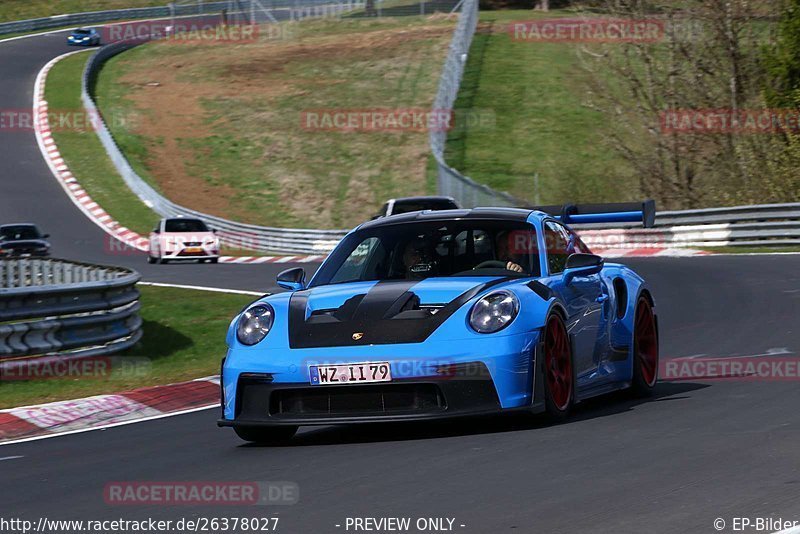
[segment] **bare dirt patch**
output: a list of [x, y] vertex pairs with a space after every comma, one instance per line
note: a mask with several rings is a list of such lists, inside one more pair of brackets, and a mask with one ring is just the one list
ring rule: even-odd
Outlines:
[[144, 140], [146, 155], [143, 163], [168, 199], [207, 213], [254, 223], [281, 226], [348, 227], [369, 217], [386, 196], [426, 193], [427, 134], [423, 132], [310, 132], [300, 128], [300, 113], [307, 109], [359, 109], [403, 107], [430, 108], [452, 29], [452, 21], [424, 20], [413, 24], [403, 21], [348, 33], [318, 24], [315, 32], [304, 32], [295, 39], [235, 46], [206, 43], [162, 43], [146, 45], [147, 55], [139, 53], [129, 60], [116, 82], [125, 86], [127, 96], [139, 118], [130, 132]]

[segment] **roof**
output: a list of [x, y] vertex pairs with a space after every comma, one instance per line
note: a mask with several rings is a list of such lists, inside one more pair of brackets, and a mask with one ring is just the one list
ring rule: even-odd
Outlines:
[[412, 212], [384, 217], [363, 223], [358, 229], [363, 229], [415, 222], [438, 221], [450, 221], [458, 219], [505, 220], [510, 221], [525, 222], [531, 213], [530, 209], [492, 207], [481, 207], [470, 209], [446, 210], [429, 210]]
[[12, 227], [27, 226], [32, 227], [36, 227], [36, 224], [32, 223], [6, 223], [8, 224], [4, 224], [0, 225], [0, 228]]
[[454, 198], [447, 196], [414, 196], [412, 197], [401, 197], [390, 199], [396, 203], [399, 202], [412, 202], [435, 201], [449, 201], [454, 202]]

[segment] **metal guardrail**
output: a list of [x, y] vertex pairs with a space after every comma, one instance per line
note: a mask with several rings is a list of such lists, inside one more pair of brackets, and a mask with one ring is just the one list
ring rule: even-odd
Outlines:
[[2, 259], [0, 263], [0, 360], [25, 356], [57, 356], [63, 359], [112, 354], [133, 346], [141, 337], [142, 320], [139, 316], [139, 293], [135, 286], [141, 276], [134, 271], [121, 268], [78, 263], [55, 259]]
[[[445, 147], [448, 133], [447, 129], [432, 129], [429, 135], [429, 140], [433, 156], [436, 161], [438, 194], [453, 197], [464, 207], [487, 206], [520, 206], [526, 203], [506, 193], [496, 191], [485, 185], [475, 182], [447, 164], [445, 160]], [[479, 0], [463, 0], [457, 26], [452, 38], [441, 76], [433, 107], [434, 113], [444, 113], [451, 114], [458, 94], [471, 43], [477, 27]]]
[[692, 210], [659, 212], [656, 216], [654, 229], [636, 228], [636, 224], [615, 224], [573, 225], [589, 247], [606, 248], [662, 247], [705, 247], [710, 248], [722, 246], [788, 246], [800, 244], [800, 202], [785, 204], [755, 205]]
[[88, 25], [104, 22], [150, 18], [217, 13], [229, 6], [230, 2], [224, 1], [222, 2], [202, 2], [191, 5], [180, 5], [122, 9], [59, 15], [41, 18], [10, 22], [0, 23], [0, 35], [14, 33], [30, 32], [64, 27]]

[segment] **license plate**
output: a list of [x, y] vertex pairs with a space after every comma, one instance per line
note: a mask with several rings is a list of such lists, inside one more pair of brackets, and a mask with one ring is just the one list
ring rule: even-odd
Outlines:
[[329, 385], [334, 384], [338, 385], [383, 382], [388, 382], [392, 380], [390, 366], [388, 362], [366, 362], [364, 363], [359, 363], [328, 365], [313, 365], [309, 366], [310, 381], [311, 385]]
[[203, 251], [204, 250], [200, 247], [187, 247], [186, 249], [185, 247], [185, 252], [190, 253], [199, 253]]

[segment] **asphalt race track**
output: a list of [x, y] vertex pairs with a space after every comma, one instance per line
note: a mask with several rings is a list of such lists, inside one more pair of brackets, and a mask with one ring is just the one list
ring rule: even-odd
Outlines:
[[[275, 274], [294, 265], [216, 265], [185, 263], [163, 266], [146, 264], [144, 254], [122, 255], [109, 248], [109, 236], [93, 223], [71, 202], [53, 176], [42, 156], [31, 129], [0, 129], [0, 178], [2, 182], [0, 198], [0, 219], [3, 223], [20, 222], [33, 222], [39, 225], [43, 232], [51, 234], [52, 256], [105, 264], [122, 265], [136, 269], [149, 281], [177, 283], [188, 283], [238, 289], [252, 289], [265, 292], [275, 290]], [[66, 31], [0, 43], [0, 110], [29, 111], [32, 105], [34, 80], [41, 69], [51, 58], [76, 49], [65, 44]]]
[[[661, 382], [654, 398], [639, 402], [617, 394], [580, 405], [568, 423], [550, 426], [539, 418], [507, 417], [432, 424], [375, 425], [302, 429], [291, 445], [284, 447], [244, 446], [229, 429], [216, 428], [217, 409], [113, 428], [0, 447], [0, 507], [9, 515], [26, 519], [159, 519], [279, 516], [279, 533], [343, 533], [346, 517], [455, 517], [455, 530], [471, 533], [518, 532], [529, 533], [713, 533], [715, 518], [772, 517], [800, 520], [800, 411], [800, 390], [795, 382], [711, 381]], [[800, 255], [627, 259], [653, 286], [659, 316], [662, 357], [795, 356], [800, 346]], [[55, 255], [135, 267], [148, 280], [269, 290], [280, 266], [196, 265], [148, 266], [141, 257], [108, 256], [103, 247], [106, 237], [70, 203], [43, 162], [31, 132], [0, 132], [2, 175], [1, 219], [35, 221], [54, 236]], [[293, 506], [259, 507], [109, 506], [102, 495], [109, 481], [211, 481], [292, 481], [300, 486], [300, 503]], [[43, 36], [0, 44], [0, 107], [21, 109], [30, 106], [33, 79], [44, 62], [66, 50], [61, 36]]]

